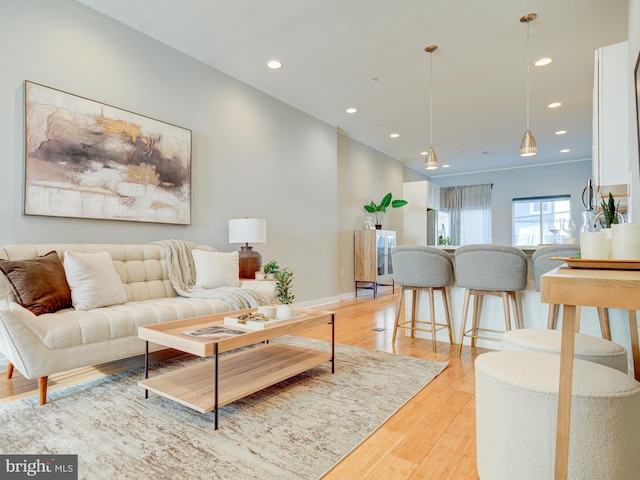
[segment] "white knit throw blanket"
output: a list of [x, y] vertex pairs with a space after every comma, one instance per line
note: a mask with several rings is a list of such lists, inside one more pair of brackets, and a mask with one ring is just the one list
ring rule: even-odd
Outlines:
[[216, 299], [222, 300], [229, 304], [234, 311], [269, 304], [268, 300], [255, 291], [236, 287], [221, 287], [214, 289], [206, 289], [195, 285], [195, 269], [192, 252], [195, 247], [195, 243], [181, 240], [163, 240], [152, 243], [162, 246], [166, 253], [169, 279], [173, 287], [180, 296], [197, 298]]

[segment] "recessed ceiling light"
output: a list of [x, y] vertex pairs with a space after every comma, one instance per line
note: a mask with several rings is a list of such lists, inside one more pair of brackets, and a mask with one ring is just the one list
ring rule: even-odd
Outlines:
[[570, 152], [570, 149], [566, 148], [565, 149], [561, 149], [560, 152], [562, 153], [566, 153]]
[[546, 106], [549, 108], [556, 108], [561, 106], [563, 104], [560, 102], [553, 102], [549, 104]]
[[426, 156], [428, 152], [427, 151], [423, 151], [421, 152], [420, 153], [421, 156]]
[[353, 113], [357, 113], [358, 109], [354, 107], [350, 107], [346, 109], [346, 113], [353, 114]]
[[267, 67], [271, 69], [278, 69], [282, 68], [283, 65], [281, 61], [274, 59], [271, 60], [267, 62]]
[[534, 62], [534, 66], [541, 67], [539, 66], [544, 66], [549, 64], [552, 63], [553, 60], [550, 58], [541, 58]]
[[554, 133], [557, 135], [562, 135], [567, 133], [567, 131], [565, 130], [559, 130]]
[[389, 135], [391, 138], [398, 138], [400, 135], [397, 133], [393, 133]]
[[446, 165], [442, 165], [442, 168], [448, 168], [451, 166], [448, 164], [444, 164]]

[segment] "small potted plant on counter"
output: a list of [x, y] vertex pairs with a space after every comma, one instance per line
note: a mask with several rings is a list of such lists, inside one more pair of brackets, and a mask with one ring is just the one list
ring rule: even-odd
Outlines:
[[607, 202], [603, 197], [601, 200], [601, 204], [602, 212], [595, 218], [597, 219], [602, 216], [604, 220], [600, 220], [601, 225], [605, 228], [611, 228], [611, 225], [614, 224], [624, 223], [624, 220], [622, 216], [619, 212], [619, 207], [620, 201], [616, 204], [612, 193], [610, 191]]

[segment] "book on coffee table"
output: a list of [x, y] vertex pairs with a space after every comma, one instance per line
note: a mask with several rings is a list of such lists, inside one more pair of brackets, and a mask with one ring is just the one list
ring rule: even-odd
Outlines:
[[244, 331], [236, 330], [228, 328], [221, 326], [208, 326], [210, 327], [205, 327], [195, 330], [182, 332], [183, 335], [199, 338], [206, 340], [220, 340], [231, 337], [239, 335], [245, 333]]

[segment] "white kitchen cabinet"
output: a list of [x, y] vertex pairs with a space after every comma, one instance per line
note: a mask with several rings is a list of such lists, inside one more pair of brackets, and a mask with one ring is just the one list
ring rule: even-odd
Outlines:
[[629, 106], [628, 95], [632, 77], [629, 65], [627, 41], [599, 48], [595, 52], [595, 66], [593, 98], [593, 139], [592, 154], [593, 176], [595, 184], [599, 186], [628, 184], [629, 179], [628, 148], [629, 143], [628, 110]]
[[430, 181], [418, 181], [416, 182], [407, 182], [403, 184], [403, 199], [407, 200], [408, 204], [403, 207], [403, 234], [404, 244], [411, 245], [437, 245], [437, 211], [440, 207], [440, 186]]

